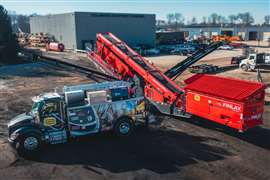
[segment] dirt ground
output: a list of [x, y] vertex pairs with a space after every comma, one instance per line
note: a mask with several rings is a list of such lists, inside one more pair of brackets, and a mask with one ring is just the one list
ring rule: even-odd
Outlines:
[[[228, 180], [233, 179], [258, 179], [265, 180], [270, 179], [270, 108], [269, 101], [265, 104], [264, 124], [242, 134], [236, 132], [230, 129], [197, 117], [189, 119], [178, 119], [160, 115], [159, 119], [163, 120], [161, 126], [153, 127], [148, 130], [139, 127], [132, 136], [126, 139], [119, 139], [111, 133], [104, 133], [85, 138], [66, 144], [49, 146], [42, 149], [41, 156], [28, 159], [18, 156], [6, 141], [7, 137], [7, 130], [6, 123], [13, 117], [30, 109], [31, 105], [31, 97], [42, 92], [53, 91], [57, 86], [59, 90], [65, 85], [94, 82], [80, 74], [61, 69], [42, 63], [34, 63], [0, 67], [0, 179], [6, 180], [11, 179], [25, 179], [29, 180], [40, 179], [126, 179], [134, 180], [141, 179], [195, 179], [224, 179]], [[227, 59], [239, 51], [216, 51], [200, 62], [222, 65], [230, 64]], [[164, 70], [184, 58], [179, 56], [162, 56], [149, 58], [154, 64]], [[256, 72], [243, 72], [238, 69], [217, 74], [219, 75], [251, 80], [256, 80]], [[266, 84], [270, 84], [270, 72], [266, 70], [261, 73]], [[182, 80], [192, 75], [187, 71], [176, 81], [182, 85]]]

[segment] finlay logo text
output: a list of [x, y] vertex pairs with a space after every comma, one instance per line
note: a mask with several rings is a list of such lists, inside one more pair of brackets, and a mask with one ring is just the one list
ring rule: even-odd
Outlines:
[[223, 102], [222, 105], [224, 107], [230, 109], [234, 111], [239, 112], [241, 111], [241, 107], [240, 106], [227, 103]]

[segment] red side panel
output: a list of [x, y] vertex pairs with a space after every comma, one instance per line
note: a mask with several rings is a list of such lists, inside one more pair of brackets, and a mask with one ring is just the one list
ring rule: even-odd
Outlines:
[[264, 102], [265, 92], [263, 91], [258, 91], [257, 93], [249, 97], [249, 99], [245, 102], [244, 106], [243, 119], [245, 122], [246, 129], [247, 128], [251, 128], [258, 125], [263, 123], [263, 119], [264, 106]]
[[262, 124], [262, 117], [264, 105], [264, 91], [265, 85], [260, 83], [255, 83], [238, 80], [233, 79], [214, 76], [204, 75], [196, 75], [184, 81], [188, 84], [185, 88], [186, 92], [186, 110], [190, 113], [225, 125], [239, 130], [244, 131], [257, 125]]
[[242, 118], [243, 110], [243, 106], [241, 103], [237, 103], [230, 101], [217, 98], [196, 92], [192, 91], [187, 91], [186, 94], [186, 108], [187, 112], [216, 122], [236, 129], [243, 130], [243, 123]]

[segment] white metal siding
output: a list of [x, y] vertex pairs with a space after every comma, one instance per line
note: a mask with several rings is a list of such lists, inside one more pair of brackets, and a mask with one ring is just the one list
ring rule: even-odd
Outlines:
[[99, 33], [111, 32], [117, 36], [131, 46], [135, 46], [139, 44], [146, 44], [151, 46], [155, 46], [155, 15], [136, 14], [112, 13], [92, 13], [76, 12], [76, 24], [77, 44], [78, 48], [82, 48], [82, 41], [92, 40], [96, 40], [96, 34]]
[[264, 32], [263, 35], [263, 41], [264, 41], [268, 42], [270, 38], [270, 32]]
[[32, 17], [31, 16], [30, 21], [31, 33], [38, 33], [43, 32], [48, 33], [55, 36], [57, 40], [63, 43], [66, 48], [77, 49], [82, 49], [82, 41], [96, 40], [96, 34], [100, 32], [111, 32], [132, 46], [136, 46], [138, 44], [146, 44], [151, 46], [155, 46], [155, 14], [137, 14], [115, 13], [102, 13], [80, 12], [76, 12], [74, 13], [70, 13], [53, 15]]
[[51, 15], [45, 16], [41, 16], [31, 17], [30, 20], [30, 25], [31, 33], [39, 33], [41, 32], [48, 33], [56, 38], [56, 40], [64, 44], [66, 48], [71, 49], [72, 49], [76, 48], [75, 29], [75, 22], [74, 13], [68, 13], [66, 14]]

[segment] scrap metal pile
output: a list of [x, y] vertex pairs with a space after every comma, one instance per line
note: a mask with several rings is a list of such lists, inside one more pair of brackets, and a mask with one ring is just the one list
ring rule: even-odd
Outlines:
[[48, 51], [56, 51], [60, 52], [64, 51], [65, 47], [64, 44], [60, 43], [57, 42], [53, 36], [52, 36], [47, 33], [41, 33], [29, 34], [21, 32], [18, 35], [18, 41], [20, 46], [23, 47], [27, 46], [29, 47], [33, 47], [44, 48]]
[[46, 47], [46, 44], [50, 42], [54, 42], [55, 41], [53, 37], [46, 33], [33, 33], [29, 34], [21, 32], [21, 33], [18, 34], [18, 41], [21, 46], [39, 47]]
[[46, 44], [50, 42], [53, 42], [54, 41], [53, 37], [50, 36], [46, 33], [39, 33], [35, 34], [30, 34], [29, 38], [28, 39], [29, 45], [32, 47], [46, 47]]

